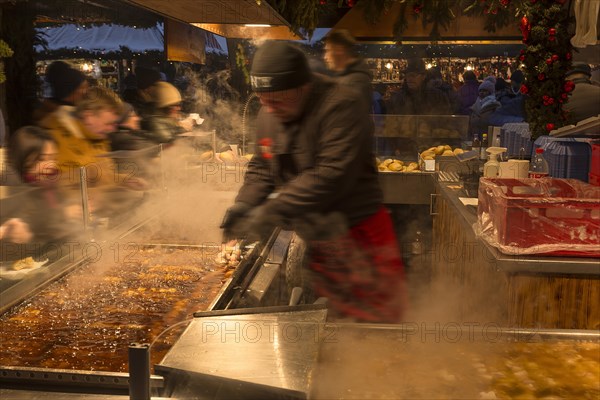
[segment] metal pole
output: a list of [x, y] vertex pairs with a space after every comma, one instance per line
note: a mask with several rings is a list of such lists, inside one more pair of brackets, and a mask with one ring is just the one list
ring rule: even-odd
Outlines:
[[150, 400], [150, 357], [149, 344], [133, 343], [129, 347], [128, 353], [129, 359], [129, 394], [130, 400]]
[[163, 147], [163, 143], [159, 144], [160, 163], [161, 177], [161, 189], [164, 190], [166, 189], [165, 182], [165, 171], [164, 162]]
[[86, 169], [83, 165], [80, 169], [80, 190], [82, 206], [83, 222], [84, 229], [87, 230], [89, 223], [89, 208], [88, 201], [87, 178], [87, 174]]
[[216, 136], [216, 130], [215, 128], [212, 132], [212, 141], [213, 155], [213, 159], [215, 158], [217, 153]]

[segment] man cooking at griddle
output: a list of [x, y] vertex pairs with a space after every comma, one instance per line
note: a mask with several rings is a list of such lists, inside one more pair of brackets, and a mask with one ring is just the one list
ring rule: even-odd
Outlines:
[[273, 41], [264, 43], [256, 52], [251, 69], [251, 84], [262, 105], [257, 118], [256, 150], [234, 204], [226, 213], [221, 226], [226, 238], [264, 238], [277, 226], [293, 230], [306, 241], [309, 260], [310, 291], [317, 297], [328, 297], [329, 316], [360, 322], [393, 323], [400, 321], [406, 305], [404, 267], [388, 210], [382, 204], [382, 196], [372, 151], [373, 125], [357, 93], [336, 83], [330, 78], [311, 73], [306, 57], [300, 49], [287, 42]]

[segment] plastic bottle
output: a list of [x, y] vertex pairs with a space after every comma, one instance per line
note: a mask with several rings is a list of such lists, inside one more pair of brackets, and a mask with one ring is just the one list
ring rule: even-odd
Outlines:
[[[498, 133], [494, 141], [493, 147], [502, 147], [501, 144], [501, 138], [500, 133]], [[505, 161], [503, 153], [502, 153], [498, 155], [498, 158], [499, 162]]]
[[484, 164], [483, 171], [483, 176], [490, 178], [496, 178], [499, 174], [499, 170], [500, 166], [499, 162], [501, 155], [508, 149], [501, 147], [490, 147], [486, 149], [489, 154], [489, 160]]
[[471, 151], [472, 150], [477, 152], [478, 155], [480, 153], [481, 143], [480, 138], [479, 140], [479, 135], [475, 134], [473, 139]]
[[529, 178], [541, 178], [549, 176], [549, 166], [543, 155], [544, 149], [539, 147], [535, 152], [536, 153], [533, 158], [530, 164], [529, 173]]
[[423, 252], [423, 242], [422, 235], [420, 231], [416, 231], [415, 237], [411, 245], [411, 253], [414, 255], [422, 254]]
[[479, 156], [480, 160], [487, 160], [487, 153], [486, 151], [488, 147], [488, 138], [487, 133], [483, 133], [482, 135], [481, 148], [480, 146]]

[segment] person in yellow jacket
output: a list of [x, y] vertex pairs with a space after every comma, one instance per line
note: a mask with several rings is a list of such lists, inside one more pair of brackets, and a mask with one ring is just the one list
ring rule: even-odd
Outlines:
[[111, 190], [118, 186], [124, 186], [134, 189], [143, 189], [146, 185], [144, 181], [135, 175], [135, 166], [131, 166], [127, 171], [119, 170], [111, 158], [106, 155], [110, 152], [109, 134], [115, 131], [122, 111], [123, 105], [116, 93], [101, 87], [94, 87], [89, 89], [81, 100], [74, 106], [63, 105], [54, 112], [41, 121], [41, 126], [47, 129], [56, 141], [58, 149], [57, 161], [60, 173], [59, 184], [64, 188], [75, 188], [79, 186], [80, 180], [80, 167], [85, 167], [88, 186], [107, 188]]

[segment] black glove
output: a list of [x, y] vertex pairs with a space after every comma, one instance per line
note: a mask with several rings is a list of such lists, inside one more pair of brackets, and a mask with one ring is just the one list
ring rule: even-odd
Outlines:
[[247, 213], [251, 210], [251, 206], [242, 202], [236, 203], [227, 210], [221, 223], [220, 228], [223, 229], [223, 241], [226, 242], [235, 239], [240, 239], [243, 235], [243, 221]]
[[246, 238], [251, 241], [266, 240], [276, 227], [281, 225], [282, 219], [280, 216], [272, 214], [268, 214], [265, 206], [260, 206], [253, 209], [248, 214], [243, 229]]

